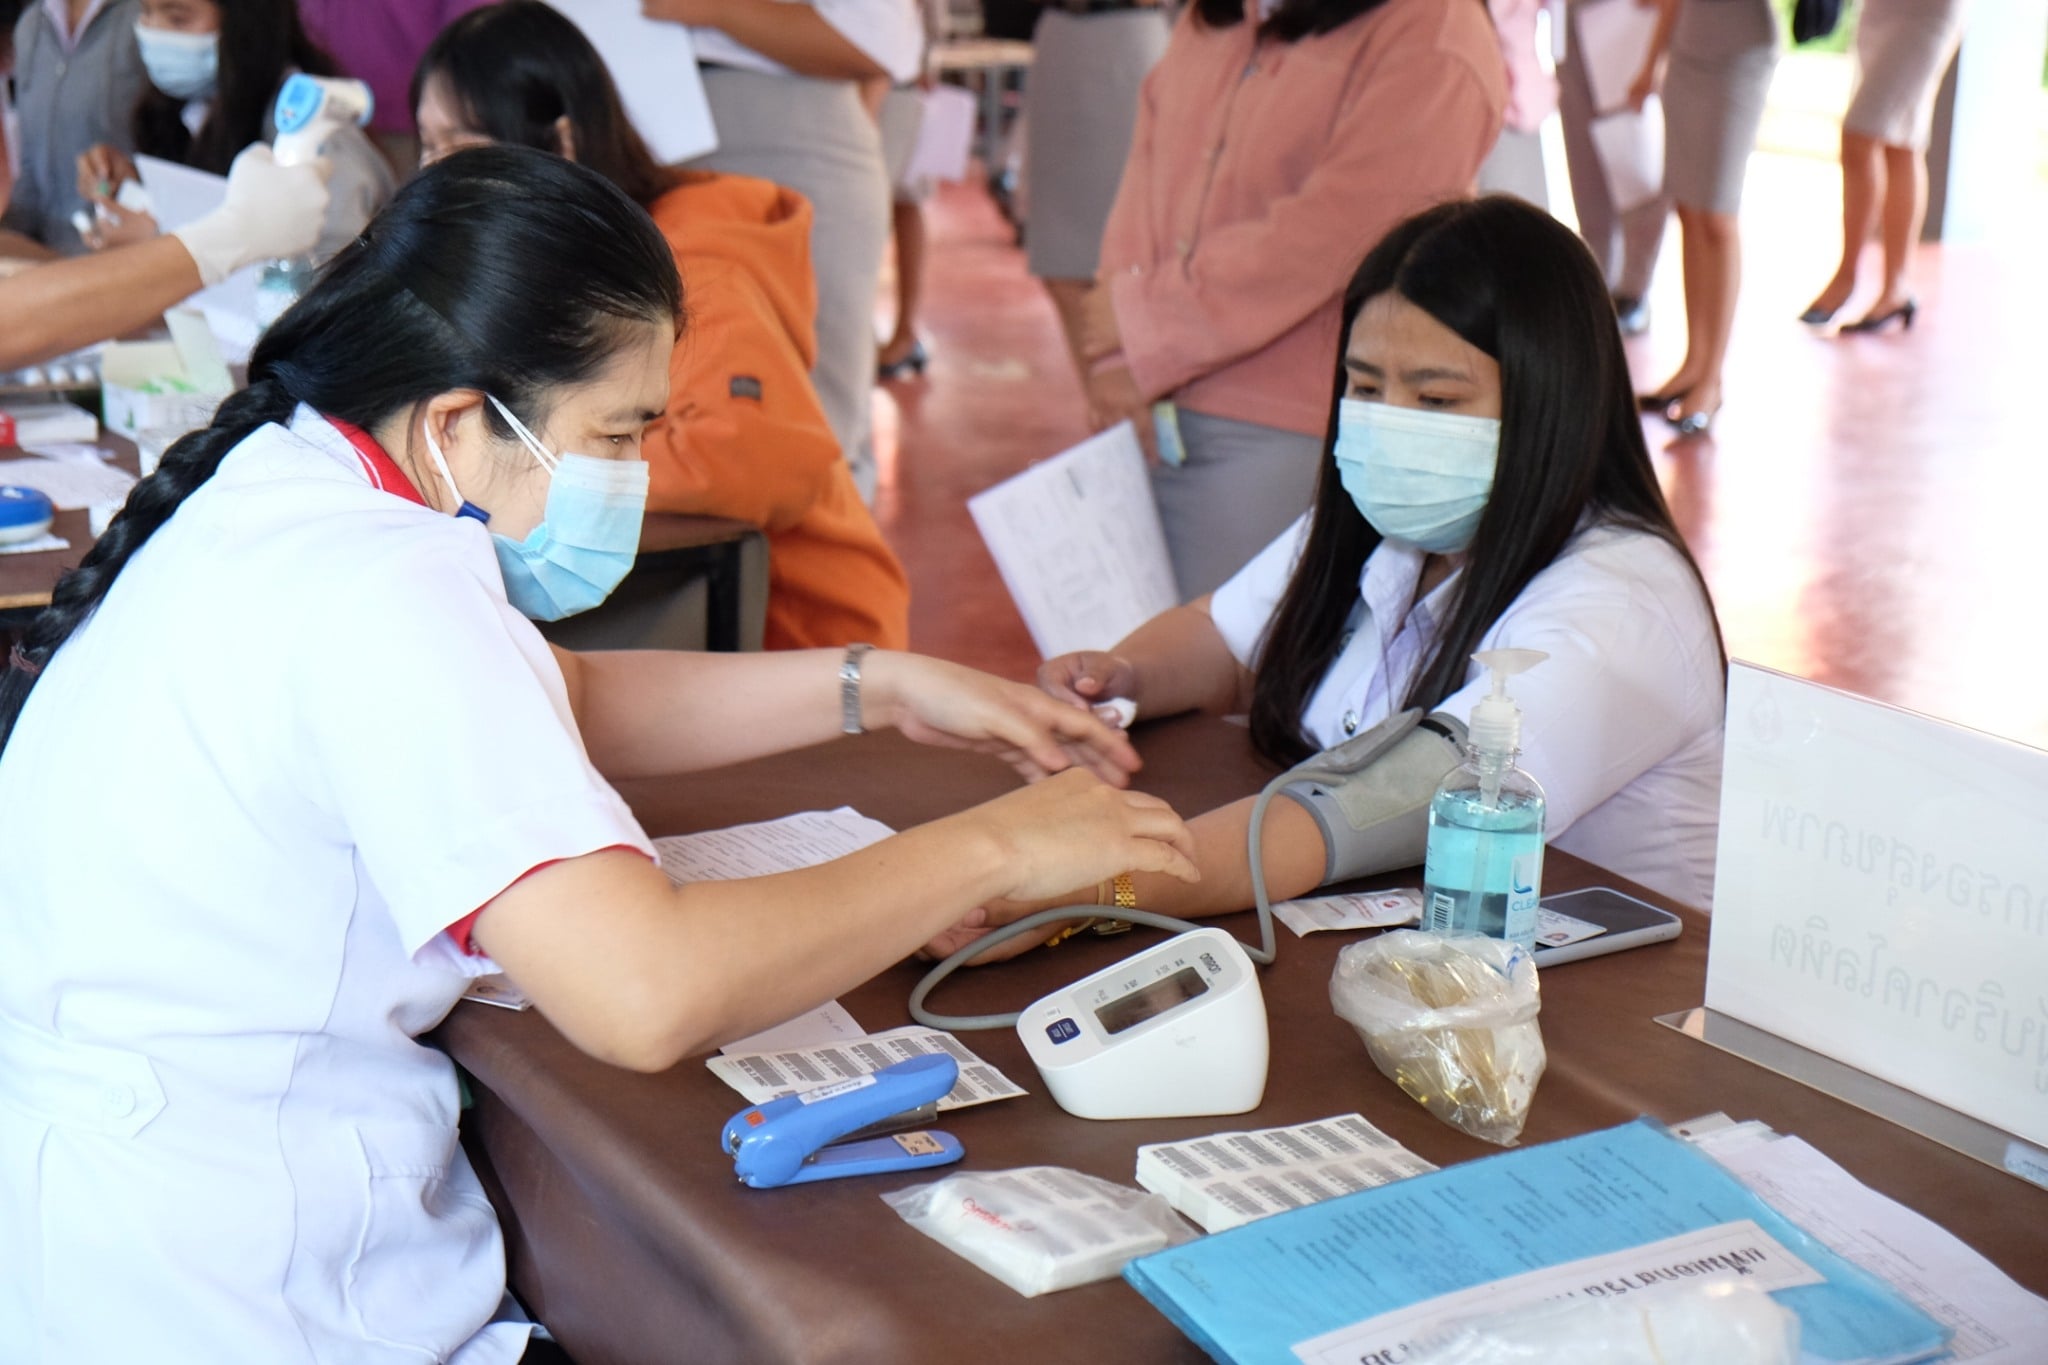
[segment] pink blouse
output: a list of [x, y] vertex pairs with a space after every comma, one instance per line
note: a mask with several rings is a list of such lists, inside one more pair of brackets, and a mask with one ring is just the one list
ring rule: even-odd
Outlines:
[[1183, 14], [1164, 57], [1145, 80], [1132, 149], [1104, 238], [1100, 277], [1110, 292], [1125, 355], [1140, 390], [1199, 412], [1320, 436], [1325, 431], [1336, 368], [1342, 292], [1363, 257], [1390, 227], [1430, 204], [1469, 192], [1477, 169], [1498, 136], [1507, 95], [1499, 43], [1483, 0], [1390, 0], [1334, 31], [1288, 43], [1258, 40], [1256, 18], [1219, 30]]

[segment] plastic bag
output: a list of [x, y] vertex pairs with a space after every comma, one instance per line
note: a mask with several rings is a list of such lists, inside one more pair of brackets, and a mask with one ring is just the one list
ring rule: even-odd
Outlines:
[[1357, 1028], [1378, 1068], [1440, 1119], [1474, 1136], [1504, 1146], [1516, 1143], [1547, 1059], [1536, 1018], [1541, 1006], [1535, 965], [1529, 953], [1503, 940], [1472, 936], [1449, 938], [1417, 931], [1395, 931], [1346, 947], [1339, 955], [1329, 990], [1336, 1013]]
[[1448, 1326], [1417, 1343], [1407, 1365], [1547, 1365], [1564, 1360], [1576, 1365], [1794, 1365], [1799, 1358], [1800, 1323], [1797, 1315], [1751, 1284], [1702, 1282], [1638, 1292], [1619, 1299], [1553, 1300]]
[[937, 1181], [882, 1195], [883, 1200], [910, 1224], [1026, 1297], [1115, 1277], [1129, 1259], [1191, 1240], [1196, 1235], [1162, 1197], [1064, 1168], [1041, 1166], [994, 1172], [958, 1172]]

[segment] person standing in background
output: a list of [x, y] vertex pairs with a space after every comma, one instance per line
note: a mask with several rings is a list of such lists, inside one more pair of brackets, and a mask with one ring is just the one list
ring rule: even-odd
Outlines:
[[814, 209], [811, 249], [818, 287], [816, 388], [864, 498], [873, 501], [877, 479], [871, 433], [877, 346], [872, 315], [890, 229], [890, 191], [879, 130], [861, 98], [860, 83], [883, 78], [898, 82], [913, 80], [919, 69], [924, 32], [913, 0], [642, 0], [643, 15], [690, 26], [720, 146], [692, 165], [768, 179], [804, 194]]
[[135, 35], [141, 7], [138, 0], [30, 0], [13, 28], [14, 76], [20, 163], [4, 215], [0, 215], [0, 255], [25, 256], [76, 255], [88, 249], [70, 218], [83, 203], [74, 193], [76, 162], [87, 149], [101, 143], [132, 151], [131, 114], [147, 83]]
[[[1560, 0], [1489, 0], [1489, 10], [1495, 23], [1508, 80], [1508, 99], [1499, 140], [1478, 171], [1477, 188], [1482, 193], [1509, 193], [1547, 211], [1551, 208], [1541, 129], [1558, 108], [1559, 84], [1549, 57], [1560, 16]], [[1539, 24], [1539, 16], [1549, 12], [1549, 28]]]
[[1293, 521], [1312, 493], [1332, 401], [1343, 290], [1354, 269], [1390, 226], [1437, 201], [1465, 193], [1499, 133], [1507, 88], [1496, 32], [1480, 0], [1196, 0], [1175, 26], [1167, 52], [1145, 81], [1132, 149], [1104, 238], [1097, 284], [1083, 302], [1082, 348], [1096, 428], [1131, 419], [1154, 462], [1151, 478], [1182, 599], [1211, 591]]
[[1688, 346], [1680, 369], [1658, 389], [1638, 400], [1644, 409], [1662, 413], [1684, 437], [1706, 436], [1723, 400], [1723, 373], [1740, 287], [1740, 243], [1737, 217], [1748, 160], [1755, 144], [1780, 46], [1778, 25], [1769, 0], [1658, 0], [1662, 10], [1652, 46], [1630, 96], [1638, 110], [1661, 83], [1666, 126], [1666, 191], [1680, 222]]
[[1080, 347], [1082, 302], [1093, 285], [1105, 229], [1131, 147], [1142, 81], [1166, 51], [1173, 24], [1156, 0], [1046, 0], [1033, 34], [1034, 56], [1026, 88], [1025, 201], [1024, 243], [1030, 272], [1043, 282], [1058, 312], [1069, 348], [1085, 383]]
[[311, 38], [334, 57], [344, 72], [368, 83], [376, 102], [368, 130], [398, 175], [408, 175], [419, 160], [419, 144], [408, 95], [413, 72], [428, 44], [448, 23], [487, 0], [297, 0], [302, 19]]
[[1649, 328], [1648, 295], [1670, 211], [1661, 195], [1624, 212], [1617, 209], [1591, 128], [1597, 117], [1614, 111], [1597, 108], [1578, 38], [1576, 19], [1581, 12], [1598, 4], [1654, 5], [1657, 0], [1567, 0], [1566, 15], [1569, 29], [1563, 58], [1558, 65], [1558, 95], [1568, 176], [1579, 230], [1606, 277], [1623, 335], [1639, 336]]
[[916, 328], [923, 285], [927, 236], [922, 204], [933, 194], [933, 178], [908, 174], [921, 138], [926, 98], [936, 84], [935, 51], [947, 36], [946, 0], [918, 0], [926, 38], [920, 72], [914, 83], [896, 84], [883, 80], [867, 83], [863, 90], [880, 128], [892, 198], [892, 237], [895, 249], [896, 313], [891, 334], [879, 347], [876, 380], [886, 382], [922, 374], [929, 360]]
[[1895, 320], [1910, 329], [1919, 308], [1910, 283], [1912, 258], [1925, 218], [1927, 194], [1926, 155], [1936, 90], [1960, 42], [1965, 0], [1863, 0], [1855, 37], [1856, 81], [1840, 134], [1844, 241], [1837, 271], [1800, 319], [1816, 326], [1830, 321], [1855, 292], [1861, 249], [1880, 226], [1884, 263], [1883, 290], [1862, 319], [1842, 326], [1841, 333], [1878, 332]]

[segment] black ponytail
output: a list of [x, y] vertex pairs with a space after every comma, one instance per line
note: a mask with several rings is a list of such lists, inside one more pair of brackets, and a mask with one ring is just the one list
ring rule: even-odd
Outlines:
[[[250, 361], [250, 385], [221, 404], [209, 426], [174, 442], [150, 477], [141, 481], [78, 568], [66, 574], [0, 671], [0, 756], [42, 669], [99, 605], [133, 556], [217, 470], [230, 451], [266, 423], [286, 423], [301, 403], [370, 430], [392, 415], [445, 392], [467, 389], [492, 393], [536, 429], [554, 392], [588, 380], [611, 360], [634, 323], [682, 324], [681, 289], [671, 250], [642, 210], [601, 176], [548, 153], [503, 146], [471, 149], [446, 158], [407, 183], [358, 239], [330, 263], [308, 294], [265, 332]], [[512, 439], [510, 426], [488, 409], [485, 418], [499, 437]]]

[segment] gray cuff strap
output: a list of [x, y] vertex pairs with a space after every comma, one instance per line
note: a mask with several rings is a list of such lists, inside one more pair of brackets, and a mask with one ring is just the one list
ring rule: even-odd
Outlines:
[[1465, 727], [1451, 718], [1434, 715], [1360, 772], [1341, 777], [1332, 774], [1306, 777], [1282, 787], [1281, 794], [1291, 798], [1314, 818], [1327, 848], [1323, 884], [1419, 864], [1426, 848], [1428, 808], [1441, 782], [1460, 762]]

